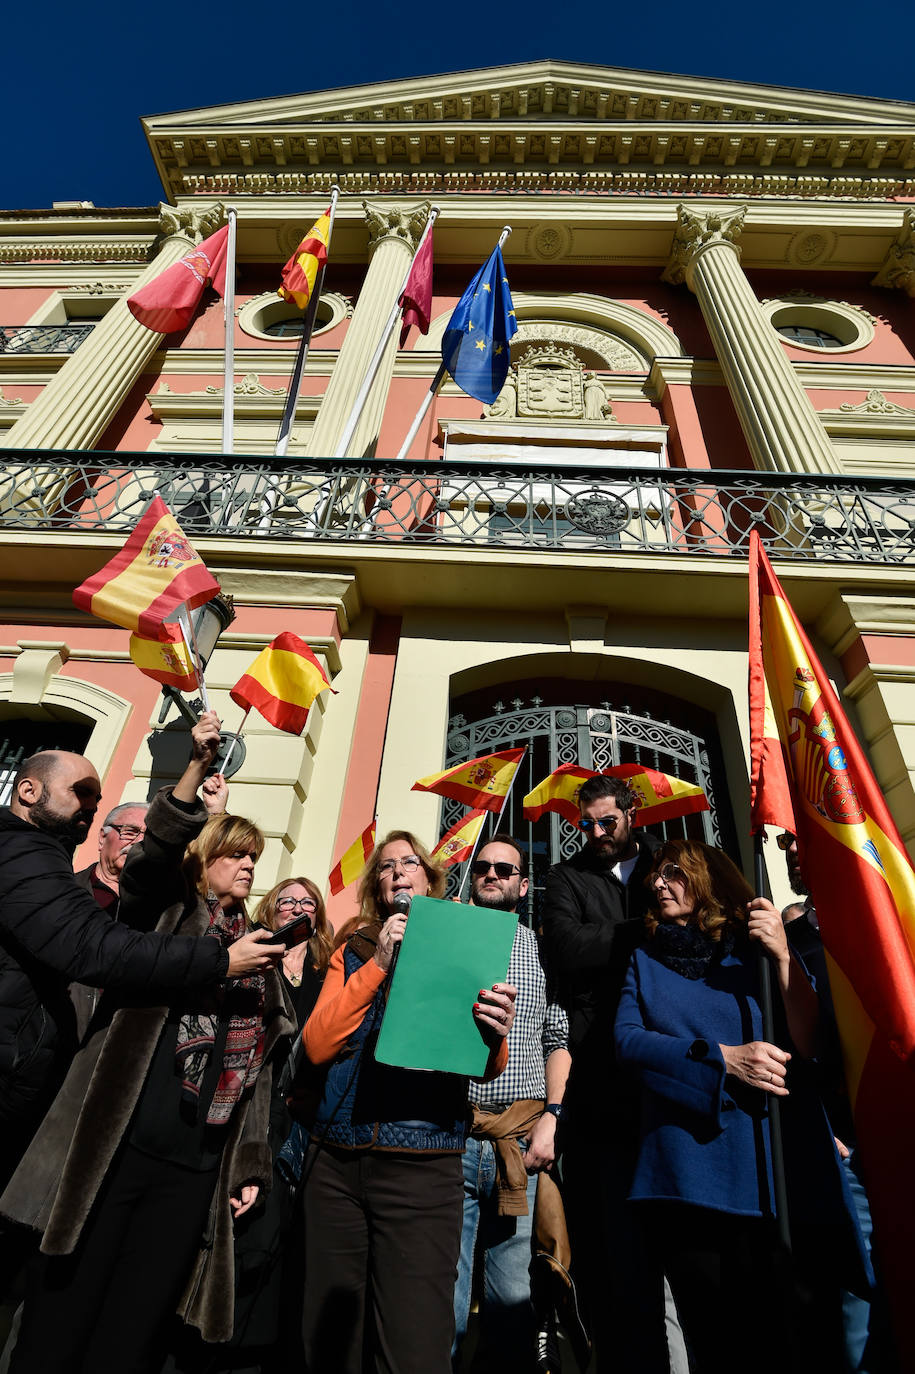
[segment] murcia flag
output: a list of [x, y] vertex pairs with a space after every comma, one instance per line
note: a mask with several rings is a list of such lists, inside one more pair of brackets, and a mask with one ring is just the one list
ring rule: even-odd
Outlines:
[[254, 707], [269, 723], [286, 732], [299, 735], [305, 727], [310, 706], [320, 692], [332, 689], [319, 662], [306, 643], [292, 632], [282, 632], [258, 656], [230, 692], [230, 699], [247, 711]]
[[414, 257], [408, 279], [399, 299], [403, 312], [399, 346], [403, 348], [412, 325], [417, 325], [421, 334], [428, 334], [432, 306], [433, 252], [432, 231], [430, 230]]
[[330, 892], [336, 896], [359, 877], [373, 851], [376, 833], [376, 820], [373, 820], [346, 850], [329, 875]]
[[169, 633], [166, 641], [145, 639], [137, 635], [131, 635], [129, 645], [131, 659], [141, 672], [160, 683], [172, 686], [184, 692], [196, 691], [199, 687], [198, 674], [191, 654], [185, 642], [179, 624], [166, 624], [162, 628]]
[[447, 866], [463, 862], [470, 857], [475, 847], [488, 811], [483, 809], [472, 811], [464, 815], [446, 831], [431, 854], [432, 859], [443, 866]]
[[411, 790], [430, 792], [456, 800], [471, 808], [500, 811], [525, 749], [507, 750], [480, 757], [458, 765], [441, 773], [426, 776], [414, 783]]
[[181, 530], [176, 519], [158, 495], [153, 500], [124, 546], [109, 563], [73, 591], [73, 601], [77, 608], [130, 630], [144, 638], [171, 642], [173, 628], [162, 623], [182, 602], [191, 609], [208, 601], [219, 593], [220, 588]]
[[285, 300], [303, 309], [307, 306], [319, 271], [326, 261], [328, 250], [328, 237], [330, 229], [330, 208], [316, 222], [285, 265], [282, 272], [282, 283], [277, 294]]
[[195, 314], [208, 282], [220, 296], [224, 296], [227, 265], [228, 226], [224, 226], [177, 262], [149, 282], [127, 300], [128, 308], [138, 321], [152, 331], [166, 334], [185, 329]]

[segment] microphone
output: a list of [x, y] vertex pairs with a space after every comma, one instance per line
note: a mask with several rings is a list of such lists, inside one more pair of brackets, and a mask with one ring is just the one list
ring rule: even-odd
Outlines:
[[[402, 889], [396, 893], [391, 904], [391, 914], [408, 916], [412, 901], [412, 894]], [[401, 948], [401, 943], [394, 947], [387, 979], [392, 980]]]

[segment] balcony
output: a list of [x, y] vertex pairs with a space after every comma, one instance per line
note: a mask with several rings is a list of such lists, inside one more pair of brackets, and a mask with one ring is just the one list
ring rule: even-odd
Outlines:
[[88, 336], [94, 327], [94, 322], [70, 322], [60, 325], [16, 326], [0, 326], [0, 354], [72, 354]]
[[781, 559], [900, 566], [915, 564], [915, 482], [901, 479], [802, 477], [742, 471], [691, 471], [675, 469], [573, 467], [530, 463], [424, 462], [398, 466], [383, 460], [262, 459], [240, 456], [6, 450], [0, 496], [0, 530], [128, 534], [155, 493], [162, 495], [188, 534], [357, 545], [362, 542], [408, 546], [574, 552], [580, 554], [746, 556], [750, 529], [760, 527], [770, 551]]

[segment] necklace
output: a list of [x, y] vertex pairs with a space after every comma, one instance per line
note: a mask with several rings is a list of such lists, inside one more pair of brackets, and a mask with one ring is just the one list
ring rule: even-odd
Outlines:
[[300, 987], [302, 980], [302, 970], [285, 972], [287, 979], [293, 987]]

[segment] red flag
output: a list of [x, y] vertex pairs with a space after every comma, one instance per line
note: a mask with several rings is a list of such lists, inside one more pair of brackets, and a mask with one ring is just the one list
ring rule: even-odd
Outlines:
[[297, 735], [304, 730], [311, 704], [321, 691], [332, 689], [318, 660], [304, 641], [291, 632], [282, 632], [258, 656], [230, 692], [230, 699], [247, 711], [254, 707], [275, 728]]
[[898, 1340], [909, 1347], [910, 1368], [915, 1368], [915, 1344], [909, 1312], [915, 1269], [910, 1227], [915, 1213], [915, 1173], [910, 1164], [915, 1137], [915, 874], [881, 791], [826, 674], [797, 619], [754, 530], [750, 548], [750, 632], [749, 639], [753, 828], [775, 823], [796, 834], [804, 875], [813, 899], [826, 952], [851, 1101], [885, 1281], [895, 1310]]
[[403, 307], [402, 324], [399, 347], [403, 348], [411, 326], [416, 324], [423, 335], [428, 332], [431, 317], [433, 268], [433, 236], [431, 230], [426, 236], [414, 257], [411, 269], [398, 303]]
[[208, 282], [220, 296], [224, 296], [227, 265], [228, 226], [224, 226], [181, 259], [145, 285], [127, 301], [128, 308], [137, 320], [152, 331], [166, 334], [185, 329], [193, 318]]
[[516, 770], [525, 751], [523, 747], [519, 749], [507, 750], [480, 757], [458, 765], [441, 773], [426, 776], [413, 784], [412, 790], [429, 792], [448, 797], [474, 809], [480, 808], [499, 812], [514, 778]]

